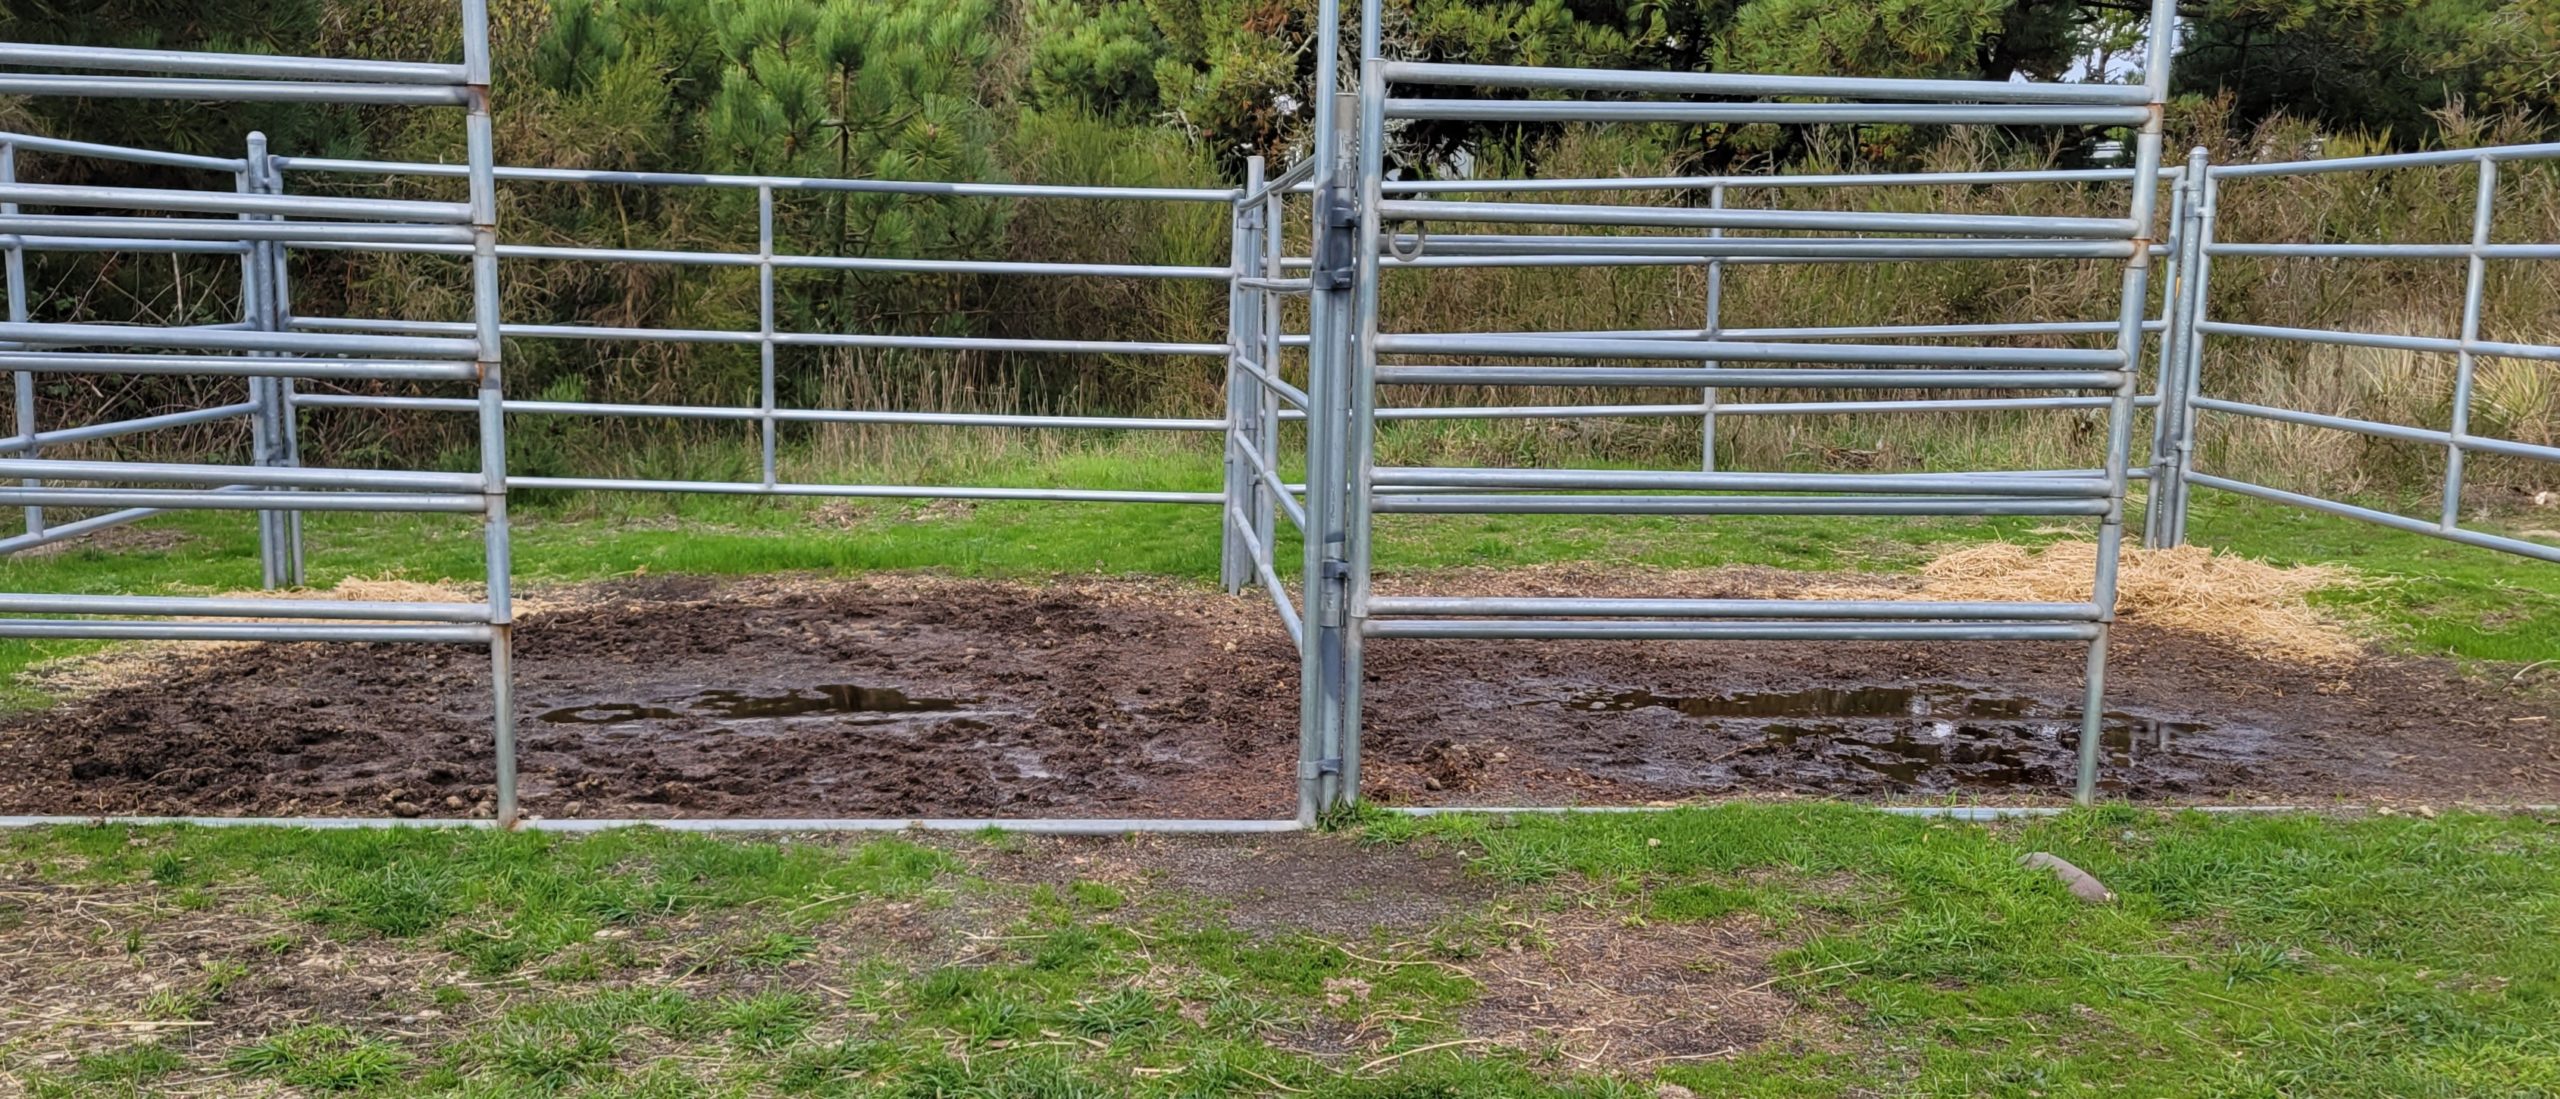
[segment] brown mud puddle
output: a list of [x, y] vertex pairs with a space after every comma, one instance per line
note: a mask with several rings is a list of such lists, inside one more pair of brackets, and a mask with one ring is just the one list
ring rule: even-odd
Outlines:
[[[1258, 594], [1235, 600], [1165, 583], [1103, 582], [1022, 585], [897, 576], [849, 580], [644, 578], [562, 592], [516, 631], [524, 807], [543, 816], [1284, 816], [1292, 809], [1298, 660]], [[1364, 777], [1370, 796], [1389, 803], [1601, 804], [1766, 793], [2046, 801], [2067, 793], [2076, 747], [2081, 646], [2049, 643], [1493, 642], [1372, 642]], [[461, 814], [487, 811], [491, 778], [485, 653], [437, 646], [169, 646], [138, 662], [126, 685], [0, 721], [0, 813]], [[2432, 661], [2379, 660], [2326, 669], [2262, 660], [2198, 638], [2128, 624], [2117, 631], [2105, 728], [2107, 789], [2141, 801], [2552, 800], [2560, 785], [2556, 701]]]

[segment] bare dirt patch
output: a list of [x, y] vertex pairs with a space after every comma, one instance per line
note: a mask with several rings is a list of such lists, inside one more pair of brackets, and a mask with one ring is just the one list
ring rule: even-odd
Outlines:
[[995, 880], [1063, 885], [1089, 880], [1128, 892], [1184, 894], [1218, 906], [1229, 924], [1254, 934], [1303, 933], [1355, 938], [1381, 931], [1416, 931], [1436, 926], [1492, 899], [1497, 892], [1489, 881], [1468, 874], [1460, 855], [1424, 844], [1376, 845], [1328, 835], [1295, 835], [1241, 838], [1145, 835], [1124, 839], [1063, 838], [1027, 839], [1010, 850], [977, 855], [975, 870]]
[[[544, 816], [1285, 816], [1293, 809], [1297, 657], [1257, 593], [1235, 600], [1175, 584], [1085, 581], [1030, 585], [882, 575], [855, 580], [641, 578], [549, 592], [516, 634], [525, 807]], [[1366, 790], [1384, 802], [1615, 803], [1778, 792], [1870, 797], [2053, 798], [2070, 777], [2083, 648], [2077, 644], [1403, 642], [1370, 645]], [[125, 650], [113, 686], [0, 721], [0, 813], [449, 814], [485, 812], [490, 792], [486, 655], [470, 648], [293, 645]], [[2108, 788], [2141, 801], [2548, 800], [2560, 786], [2560, 706], [2547, 688], [2467, 675], [2448, 662], [2375, 658], [2316, 666], [2263, 657], [2213, 639], [2131, 622], [2118, 630], [2111, 669]], [[1804, 581], [1750, 570], [1648, 576], [1545, 571], [1531, 579], [1593, 594], [1764, 595]], [[1398, 590], [1500, 591], [1474, 576], [1401, 584]]]
[[1822, 1021], [1777, 988], [1768, 960], [1782, 945], [1746, 918], [1704, 925], [1636, 924], [1592, 913], [1547, 920], [1534, 928], [1537, 944], [1518, 946], [1465, 966], [1485, 991], [1461, 1021], [1469, 1034], [1513, 1049], [1555, 1051], [1586, 1069], [1634, 1071], [1736, 1055], [1779, 1038], [1822, 1039], [1806, 1030]]

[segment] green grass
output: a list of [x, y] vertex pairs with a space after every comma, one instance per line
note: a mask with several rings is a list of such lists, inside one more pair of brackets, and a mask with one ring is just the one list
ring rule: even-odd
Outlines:
[[[1998, 830], [1886, 816], [1838, 807], [1731, 807], [1661, 815], [1505, 820], [1461, 816], [1372, 824], [1383, 838], [1436, 835], [1475, 847], [1482, 871], [1516, 883], [1577, 879], [1631, 899], [1649, 898], [1655, 918], [1713, 918], [1741, 906], [1805, 929], [1806, 942], [1776, 959], [1794, 995], [1836, 1003], [1911, 1055], [1910, 1091], [1921, 1094], [2033, 1095], [2424, 1096], [2541, 1095], [2560, 1087], [2560, 1029], [2549, 1024], [2560, 997], [2560, 947], [2544, 937], [2559, 923], [2560, 829], [2525, 818], [2378, 819], [2343, 824], [2296, 816], [2227, 818], [2103, 809]], [[1710, 1095], [1795, 1095], [1804, 1081], [1770, 1082], [1787, 1059], [1766, 1057], [1667, 1073]], [[2051, 877], [2015, 865], [2031, 849], [2061, 854], [2119, 891], [2120, 905], [2094, 908], [2070, 899]], [[1727, 902], [1698, 908], [1683, 900], [1704, 883]]]
[[[0, 1078], [50, 1098], [194, 1092], [215, 1080], [366, 1097], [675, 1095], [1137, 1097], [1252, 1095], [1537, 1099], [1645, 1096], [1666, 1081], [1714, 1096], [2537, 1096], [2560, 1083], [2560, 818], [2463, 814], [2342, 819], [2099, 809], [1995, 826], [1895, 817], [1853, 806], [1731, 805], [1648, 815], [1380, 818], [1354, 823], [1351, 839], [1289, 839], [1390, 874], [1399, 849], [1452, 851], [1475, 879], [1434, 930], [1236, 931], [1215, 904], [1154, 882], [1037, 884], [995, 873], [1007, 853], [975, 839], [827, 841], [624, 832], [575, 837], [168, 828], [59, 828], [10, 834], [1, 853], [63, 918], [51, 963], [160, 971], [197, 951], [234, 952], [245, 970], [199, 1026], [167, 1036], [25, 1029], [0, 1042]], [[1574, 1044], [1493, 1042], [1474, 1008], [1498, 989], [1495, 962], [1567, 924], [1628, 929], [1715, 925], [1728, 943], [1763, 942], [1765, 982], [1699, 972], [1701, 1004], [1761, 994], [1792, 1020], [1724, 1058], [1646, 1063], [1565, 1057]], [[257, 1009], [266, 988], [324, 986], [334, 972], [363, 976], [375, 1008], [303, 1022]], [[44, 992], [15, 1010], [112, 1018], [129, 1011], [130, 981]], [[2017, 861], [2030, 850], [2059, 853], [2109, 883], [2119, 902], [2092, 907]], [[364, 952], [360, 967], [336, 972], [259, 944], [276, 930]], [[692, 965], [707, 949], [782, 934], [807, 944], [779, 963]], [[329, 885], [393, 868], [441, 887], [430, 905], [415, 890]], [[1575, 979], [1604, 983], [1647, 961], [1642, 946], [1584, 964]], [[549, 945], [494, 957], [475, 933], [504, 928]], [[544, 964], [605, 943], [623, 948], [574, 973]], [[211, 910], [165, 903], [186, 888], [210, 889]], [[1080, 860], [1104, 847], [1061, 847], [1034, 861]], [[1256, 903], [1291, 912], [1290, 882]], [[1147, 865], [1146, 844], [1114, 856]]]

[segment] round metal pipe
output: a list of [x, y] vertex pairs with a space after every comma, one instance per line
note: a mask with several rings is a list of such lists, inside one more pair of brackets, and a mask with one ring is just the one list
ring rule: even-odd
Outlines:
[[462, 106], [469, 101], [462, 87], [316, 82], [193, 79], [0, 73], [0, 94], [81, 98], [144, 98], [215, 102], [289, 102], [350, 105]]
[[2140, 226], [2128, 219], [1849, 211], [1680, 208], [1645, 206], [1387, 200], [1380, 204], [1384, 220], [1494, 223], [1865, 232], [1937, 233], [1983, 236], [2130, 239]]
[[1725, 515], [2030, 516], [2104, 515], [2110, 507], [2100, 498], [2064, 498], [1939, 496], [1903, 497], [1819, 496], [1811, 497], [1703, 496], [1462, 495], [1454, 493], [1394, 495], [1421, 487], [1381, 483], [1373, 507], [1380, 513], [1421, 514]]
[[1512, 122], [1743, 124], [1974, 125], [2087, 127], [2139, 125], [2148, 118], [2148, 106], [2086, 105], [2034, 105], [1712, 102], [1708, 103], [1551, 100], [1394, 98], [1385, 101], [1386, 117], [1398, 119]]
[[1959, 601], [1585, 598], [1571, 597], [1407, 597], [1373, 596], [1369, 607], [1374, 615], [1534, 617], [1903, 619], [1928, 620], [2095, 621], [2099, 616], [2098, 607], [2084, 603]]
[[[497, 166], [493, 173], [497, 181], [650, 186], [766, 187], [789, 191], [874, 193], [999, 198], [1034, 198], [1231, 203], [1239, 193], [1233, 188], [1127, 187], [855, 179]], [[282, 156], [275, 161], [280, 170], [458, 178], [467, 175], [467, 166]]]
[[278, 642], [442, 643], [483, 644], [490, 639], [492, 627], [486, 624], [376, 625], [332, 625], [267, 623], [123, 622], [60, 620], [0, 620], [0, 638], [39, 639], [175, 640]]
[[0, 64], [48, 68], [102, 69], [170, 74], [425, 85], [459, 85], [465, 83], [465, 70], [461, 65], [354, 59], [301, 57], [244, 53], [222, 53], [0, 42]]
[[1984, 641], [2089, 640], [2098, 635], [2098, 623], [2007, 622], [1955, 623], [1868, 622], [1851, 623], [1477, 620], [1409, 620], [1369, 619], [1363, 628], [1366, 636], [1381, 638], [1606, 640]]
[[1601, 339], [1551, 336], [1481, 335], [1462, 333], [1407, 333], [1378, 336], [1378, 352], [1386, 354], [1441, 354], [1511, 358], [1591, 358], [1674, 359], [1761, 362], [1856, 362], [1916, 366], [1944, 365], [1953, 366], [2055, 367], [2113, 370], [2124, 365], [2127, 357], [2119, 350], [1926, 345], [1759, 342], [1725, 339], [1686, 341]]
[[2141, 86], [1957, 80], [1645, 71], [1560, 67], [1404, 62], [1386, 62], [1379, 67], [1385, 84], [1432, 85], [1724, 96], [1789, 96], [2004, 103], [2146, 105], [2151, 99]]

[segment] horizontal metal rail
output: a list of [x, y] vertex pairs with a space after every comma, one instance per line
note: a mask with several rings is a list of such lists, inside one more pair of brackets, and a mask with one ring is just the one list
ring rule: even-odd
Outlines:
[[2560, 143], [2544, 143], [2472, 149], [2457, 149], [2316, 160], [2302, 160], [2214, 166], [2207, 169], [2208, 176], [2216, 178], [2236, 178], [2258, 176], [2284, 176], [2416, 167], [2466, 165], [2484, 161], [2506, 161], [2552, 158], [2560, 158]]
[[[496, 250], [500, 259], [563, 262], [593, 262], [751, 268], [769, 265], [778, 269], [851, 271], [877, 273], [1010, 276], [1148, 278], [1226, 281], [1233, 276], [1230, 268], [1205, 266], [964, 260], [888, 257], [853, 257], [645, 249], [603, 248], [500, 244]], [[439, 244], [392, 248], [371, 242], [286, 242], [306, 250], [388, 252], [469, 256], [474, 250], [467, 244]]]
[[39, 594], [0, 594], [0, 614], [36, 614], [335, 619], [464, 623], [485, 623], [490, 612], [485, 604], [342, 600]]
[[254, 250], [252, 245], [237, 241], [24, 235], [0, 233], [0, 248], [18, 248], [30, 252], [72, 253], [119, 252], [181, 254], [247, 254]]
[[470, 362], [292, 357], [198, 356], [175, 354], [128, 355], [105, 353], [0, 351], [0, 369], [48, 373], [278, 377], [354, 381], [380, 380], [473, 381], [479, 376], [476, 365]]
[[2149, 118], [2149, 107], [2099, 104], [1929, 104], [1710, 102], [1639, 102], [1596, 100], [1537, 100], [1422, 98], [1388, 98], [1383, 105], [1386, 119], [1498, 122], [1572, 122], [1605, 123], [1943, 125], [2060, 126], [2138, 126]]
[[213, 102], [280, 102], [380, 106], [468, 106], [469, 90], [459, 85], [448, 86], [251, 80], [215, 80], [178, 78], [0, 73], [0, 94], [78, 98], [144, 98]]
[[2416, 259], [2458, 259], [2476, 256], [2486, 259], [2541, 260], [2560, 259], [2560, 244], [2516, 244], [2368, 243], [2216, 242], [2204, 246], [2206, 254], [2214, 256], [2405, 260]]
[[1658, 256], [1732, 259], [1805, 257], [1902, 261], [1924, 259], [2124, 259], [2135, 250], [2131, 240], [1927, 238], [1858, 237], [1829, 239], [1732, 236], [1690, 237], [1592, 234], [1452, 235], [1392, 234], [1380, 242], [1382, 253], [1392, 259], [1383, 269], [1391, 271], [1421, 259], [1458, 256], [1519, 258], [1544, 260], [1556, 257]]
[[[2090, 410], [2110, 407], [2112, 397], [2089, 396], [2083, 397], [2051, 397], [1916, 399], [1812, 402], [1718, 403], [1714, 407], [1718, 415], [1826, 415], [2068, 410]], [[1609, 405], [1433, 406], [1379, 407], [1374, 415], [1381, 420], [1642, 418], [1647, 417], [1696, 417], [1707, 407], [1701, 401], [1676, 404]], [[2137, 398], [2137, 407], [2156, 407], [2158, 396]], [[1303, 419], [1284, 413], [1283, 419]]]
[[2196, 328], [2203, 333], [2243, 336], [2312, 343], [2440, 353], [2458, 353], [2466, 350], [2476, 355], [2556, 361], [2560, 361], [2560, 346], [2361, 332], [2238, 323], [2206, 320], [2197, 322]]
[[0, 342], [61, 347], [92, 346], [150, 347], [230, 351], [266, 351], [305, 355], [371, 355], [471, 361], [478, 347], [472, 340], [395, 335], [252, 331], [229, 326], [170, 328], [130, 325], [44, 323], [0, 323]]
[[[1067, 488], [1015, 488], [958, 486], [862, 485], [687, 481], [609, 478], [508, 476], [508, 487], [592, 491], [625, 491], [745, 495], [1097, 502], [1149, 504], [1222, 505], [1225, 501], [1221, 493]], [[12, 475], [5, 462], [0, 462], [0, 476]]]
[[[1297, 820], [1162, 818], [591, 818], [528, 818], [508, 826], [517, 831], [576, 833], [638, 828], [697, 833], [891, 832], [908, 831], [971, 833], [993, 830], [1038, 835], [1109, 836], [1128, 834], [1281, 834], [1307, 830]], [[328, 830], [379, 829], [487, 829], [500, 827], [494, 820], [473, 818], [134, 816], [0, 815], [0, 828], [59, 827], [253, 827]]]
[[[1818, 266], [1878, 262], [1864, 257], [1829, 255], [1743, 255], [1715, 257], [1666, 253], [1599, 254], [1579, 252], [1559, 254], [1448, 255], [1426, 254], [1411, 259], [1395, 261], [1381, 268], [1385, 274], [1425, 270], [1452, 269], [1593, 269], [1690, 267], [1717, 264], [1732, 266]], [[1920, 255], [1906, 258], [1911, 262], [1966, 262], [1985, 258], [1978, 256], [1944, 255]], [[2129, 251], [2129, 246], [2119, 246], [2118, 251]]]
[[250, 466], [14, 458], [0, 460], [0, 478], [32, 478], [46, 480], [262, 485], [313, 488], [336, 488], [457, 493], [479, 493], [483, 487], [479, 474], [367, 469]]
[[246, 169], [246, 161], [241, 158], [226, 158], [95, 143], [0, 130], [0, 143], [22, 150], [98, 159], [236, 174]]
[[1903, 493], [1960, 496], [2106, 497], [2108, 489], [2104, 476], [2033, 471], [1956, 473], [1803, 473], [1587, 469], [1536, 469], [1441, 467], [1378, 467], [1373, 473], [1378, 492], [1386, 495], [1407, 487], [1607, 491]]
[[1719, 618], [1781, 618], [1934, 620], [2098, 621], [2101, 609], [2090, 603], [1951, 601], [1521, 597], [1416, 597], [1372, 596], [1368, 607], [1373, 615], [1533, 617]]
[[1381, 366], [1374, 371], [1379, 385], [1460, 385], [1656, 387], [1803, 388], [2112, 389], [2122, 382], [2120, 371], [1961, 370], [1957, 369], [1903, 370], [1853, 369], [1844, 370], [1721, 368], [1646, 368], [1499, 366]]
[[[993, 198], [1035, 198], [1232, 203], [1240, 192], [1233, 188], [1176, 188], [884, 180], [701, 173], [652, 172], [497, 166], [494, 177], [501, 182], [537, 182], [604, 185], [772, 188], [778, 191], [846, 192]], [[466, 179], [467, 165], [373, 161], [304, 157], [275, 157], [278, 170]]]
[[52, 68], [97, 69], [206, 76], [457, 86], [467, 82], [465, 66], [453, 64], [138, 49], [0, 42], [0, 65]]
[[[1542, 806], [1404, 805], [1378, 807], [1378, 811], [1405, 816], [1554, 814], [1653, 814], [1701, 809], [1699, 804], [1593, 805], [1579, 804]], [[2048, 817], [2079, 811], [2071, 807], [2028, 805], [1866, 805], [1867, 810], [1890, 816], [1944, 819], [1977, 823], [2016, 819]], [[2329, 805], [2267, 804], [2225, 805], [2171, 804], [2158, 809], [2231, 816], [2289, 814], [2336, 809]], [[2466, 804], [2466, 810], [2550, 813], [2555, 806], [2536, 804], [2485, 805]]]
[[487, 644], [495, 628], [487, 624], [341, 625], [282, 623], [154, 622], [0, 619], [0, 638], [43, 639], [238, 641], [263, 642], [417, 643]]
[[1643, 495], [1627, 496], [1550, 495], [1467, 495], [1452, 493], [1397, 495], [1399, 486], [1381, 486], [1372, 500], [1375, 512], [1410, 514], [1524, 514], [1721, 516], [1744, 515], [2010, 516], [2101, 516], [2110, 510], [2107, 500], [2092, 498], [1929, 496], [1914, 497], [1845, 495], [1800, 497]]
[[[1196, 419], [846, 410], [776, 409], [768, 412], [759, 407], [695, 406], [526, 400], [502, 401], [502, 410], [510, 413], [758, 422], [768, 417], [783, 422], [901, 424], [909, 425], [1035, 429], [1225, 431], [1225, 420]], [[297, 394], [292, 401], [298, 407], [393, 409], [472, 413], [481, 409], [476, 399], [319, 394]]]
[[[2062, 322], [2015, 322], [1915, 325], [1745, 327], [1719, 328], [1712, 332], [1696, 328], [1563, 330], [1450, 333], [1456, 335], [1513, 338], [1635, 339], [1766, 341], [1983, 337], [2114, 334], [2121, 329], [2118, 321], [2066, 321]], [[1281, 337], [1283, 347], [1306, 347], [1307, 336], [1294, 334]], [[2146, 332], [2160, 332], [2167, 326], [2154, 319], [2143, 324]]]
[[1377, 336], [1377, 350], [1383, 354], [1440, 354], [1506, 358], [1657, 359], [1799, 363], [1808, 362], [1854, 362], [1912, 366], [2040, 367], [2115, 370], [2125, 365], [2125, 354], [2115, 349], [2080, 349], [1950, 345], [1852, 344], [1821, 342], [1759, 342], [1735, 340], [1626, 340], [1575, 337], [1486, 335], [1464, 333], [1396, 333]]
[[154, 513], [171, 510], [312, 511], [407, 512], [477, 514], [486, 510], [486, 498], [481, 495], [272, 490], [250, 492], [217, 490], [163, 490], [0, 486], [0, 506], [116, 507], [141, 509]]
[[1381, 65], [1382, 80], [1389, 85], [1427, 85], [1724, 96], [1785, 96], [2004, 103], [2148, 105], [2150, 93], [2140, 84], [2082, 84], [1645, 71], [1581, 68], [1411, 62], [1387, 62]]
[[[1824, 188], [2075, 183], [2128, 183], [2135, 178], [2131, 168], [1889, 173], [1852, 173], [1532, 179], [1389, 180], [1380, 182], [1381, 193], [1395, 195], [1466, 193], [1570, 192], [1578, 191], [1751, 189], [1800, 187]], [[2177, 178], [2182, 170], [2165, 165], [2160, 173], [2164, 181]]]
[[[2227, 412], [2254, 418], [2305, 426], [2334, 429], [2401, 441], [2442, 444], [2452, 441], [2452, 432], [2371, 421], [2202, 396], [2189, 397], [2189, 403], [2197, 409]], [[2554, 449], [2554, 457], [2560, 457], [2560, 449]]]
[[[769, 341], [780, 346], [852, 347], [890, 349], [1061, 354], [1117, 354], [1226, 357], [1231, 350], [1227, 344], [1130, 341], [958, 337], [638, 328], [575, 325], [501, 324], [501, 334], [509, 338], [702, 343], [754, 345]], [[298, 330], [309, 331], [456, 333], [470, 331], [471, 325], [461, 322], [429, 322], [376, 319], [295, 317], [292, 322]]]
[[317, 217], [469, 225], [470, 214], [466, 204], [377, 198], [255, 194], [190, 190], [21, 183], [0, 183], [0, 201], [31, 205], [107, 208], [283, 217]]
[[1998, 641], [2094, 639], [2101, 628], [2097, 623], [2012, 622], [1945, 623], [1883, 622], [1726, 622], [1432, 619], [1372, 619], [1362, 629], [1368, 637], [1452, 639], [1646, 640]]
[[128, 524], [163, 513], [161, 509], [140, 506], [65, 523], [53, 523], [33, 531], [0, 539], [0, 554], [12, 554], [28, 549], [70, 540], [98, 531]]
[[[111, 439], [161, 429], [188, 426], [251, 414], [260, 407], [253, 401], [137, 418], [42, 431], [35, 434], [32, 442], [40, 447]], [[0, 441], [0, 451], [21, 451], [31, 441], [21, 434]]]
[[2442, 524], [2233, 479], [2191, 471], [2184, 476], [2188, 482], [2300, 508], [2367, 521], [2392, 528], [2422, 534], [2477, 547], [2500, 550], [2545, 561], [2560, 562], [2560, 546], [2492, 534]]
[[1756, 229], [1802, 231], [1929, 233], [1978, 236], [2131, 239], [2141, 228], [2129, 219], [2045, 216], [1848, 211], [1687, 208], [1652, 206], [1381, 200], [1378, 208], [1382, 220], [1688, 228]]
[[260, 221], [105, 215], [11, 215], [0, 215], [0, 234], [81, 238], [132, 238], [145, 241], [168, 239], [221, 241], [277, 241], [318, 246], [334, 242], [352, 245], [383, 245], [373, 251], [400, 251], [392, 245], [468, 245], [472, 230], [467, 225], [379, 222]]

